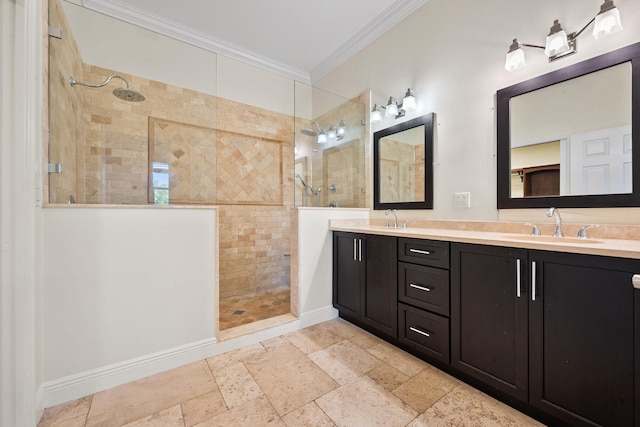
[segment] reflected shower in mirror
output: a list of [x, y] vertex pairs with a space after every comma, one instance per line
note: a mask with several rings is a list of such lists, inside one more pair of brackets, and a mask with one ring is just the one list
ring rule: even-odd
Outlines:
[[433, 205], [433, 172], [432, 168], [433, 148], [433, 126], [434, 114], [432, 113], [374, 133], [374, 209], [399, 208], [397, 209], [431, 209]]
[[632, 129], [638, 126], [640, 116], [632, 111], [640, 105], [640, 43], [631, 45], [497, 91], [498, 208], [567, 207], [605, 207], [640, 206], [640, 151], [632, 149]]

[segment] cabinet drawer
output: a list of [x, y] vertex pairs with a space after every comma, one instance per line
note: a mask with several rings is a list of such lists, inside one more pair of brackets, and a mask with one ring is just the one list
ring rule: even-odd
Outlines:
[[419, 239], [400, 238], [398, 241], [398, 260], [423, 265], [445, 268], [449, 268], [449, 242], [434, 241]]
[[399, 341], [427, 356], [445, 363], [449, 364], [449, 319], [429, 312], [399, 303], [398, 305], [399, 327]]
[[435, 268], [405, 263], [400, 262], [398, 265], [399, 300], [405, 303], [440, 314], [444, 316], [449, 316], [449, 271]]

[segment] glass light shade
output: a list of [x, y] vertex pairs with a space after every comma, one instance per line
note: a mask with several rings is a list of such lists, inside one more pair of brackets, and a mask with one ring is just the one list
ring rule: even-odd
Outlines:
[[335, 140], [337, 136], [337, 133], [335, 127], [331, 126], [327, 132], [327, 136], [329, 140]]
[[563, 53], [570, 50], [567, 34], [562, 28], [558, 20], [555, 20], [549, 34], [546, 39], [545, 50], [545, 54], [549, 57], [555, 56]]
[[337, 135], [340, 136], [344, 136], [346, 132], [346, 125], [344, 121], [345, 120], [340, 120], [339, 124], [337, 128]]
[[370, 122], [373, 123], [377, 123], [382, 121], [383, 117], [382, 118], [382, 113], [379, 108], [375, 103], [374, 106], [371, 112], [370, 117]]
[[327, 135], [325, 131], [323, 131], [318, 135], [317, 139], [317, 143], [319, 144], [323, 144], [328, 142], [328, 140]]
[[523, 49], [519, 48], [518, 49], [511, 51], [506, 54], [505, 69], [510, 72], [522, 68], [526, 66], [525, 55]]
[[616, 7], [611, 9], [604, 12], [599, 13], [595, 18], [593, 33], [594, 38], [598, 39], [601, 37], [605, 37], [612, 34], [622, 31], [622, 28], [619, 11]]
[[410, 110], [416, 108], [416, 100], [413, 91], [409, 88], [406, 93], [402, 103], [402, 107], [405, 111]]
[[398, 106], [395, 99], [396, 98], [390, 97], [388, 103], [385, 108], [385, 116], [388, 117], [394, 117], [399, 114], [398, 113]]

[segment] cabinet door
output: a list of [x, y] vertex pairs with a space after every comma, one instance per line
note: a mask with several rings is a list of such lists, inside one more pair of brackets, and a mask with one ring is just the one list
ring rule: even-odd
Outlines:
[[532, 275], [532, 291], [530, 302], [530, 403], [568, 424], [579, 426], [639, 426], [640, 419], [635, 419], [634, 406], [640, 399], [636, 389], [640, 356], [634, 348], [634, 311], [638, 296], [632, 285], [632, 275], [640, 272], [640, 261], [582, 255], [530, 251]]
[[360, 235], [349, 233], [334, 232], [333, 245], [333, 304], [335, 308], [349, 316], [358, 317], [360, 310], [361, 293], [360, 288], [364, 275], [364, 271], [362, 259], [363, 243]]
[[451, 243], [451, 363], [454, 368], [516, 398], [526, 401], [528, 396], [528, 310], [526, 282], [526, 250], [522, 249]]
[[362, 321], [379, 331], [397, 339], [397, 238], [388, 236], [366, 235], [364, 252], [366, 256], [366, 275], [362, 297]]

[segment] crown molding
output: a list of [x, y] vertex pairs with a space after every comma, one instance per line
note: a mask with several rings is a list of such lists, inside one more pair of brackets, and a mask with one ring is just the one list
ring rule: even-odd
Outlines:
[[131, 6], [120, 0], [83, 0], [83, 5], [89, 9], [198, 47], [215, 53], [221, 54], [303, 83], [312, 84], [316, 82], [344, 63], [429, 0], [397, 0], [373, 21], [335, 51], [310, 72], [305, 71], [289, 66], [205, 33], [183, 26], [165, 18]]
[[428, 1], [428, 0], [397, 0], [373, 21], [354, 36], [346, 42], [321, 63], [310, 72], [310, 80], [312, 84], [316, 82], [347, 61], [387, 31], [396, 25]]
[[303, 71], [259, 55], [251, 51], [199, 31], [194, 30], [162, 17], [131, 6], [119, 0], [83, 0], [83, 5], [89, 9], [178, 40], [215, 53], [221, 54], [303, 83], [311, 84], [309, 74]]

